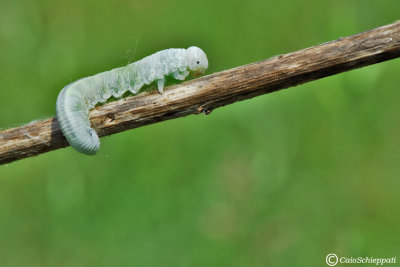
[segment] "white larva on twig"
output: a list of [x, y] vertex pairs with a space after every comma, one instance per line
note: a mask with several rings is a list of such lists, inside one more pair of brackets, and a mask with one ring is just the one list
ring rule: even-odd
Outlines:
[[125, 92], [129, 91], [135, 94], [144, 86], [156, 81], [158, 90], [162, 94], [166, 76], [170, 76], [176, 80], [184, 80], [190, 73], [203, 74], [208, 67], [208, 61], [206, 55], [200, 48], [192, 46], [187, 49], [168, 49], [160, 51], [143, 59], [123, 67], [118, 68], [78, 80], [64, 87], [58, 96], [56, 106], [57, 118], [63, 133], [70, 145], [80, 152], [91, 155], [95, 154], [98, 150], [100, 146], [100, 140], [95, 130], [90, 127], [89, 116], [89, 110], [94, 107], [97, 103], [103, 103], [112, 96], [117, 98], [122, 96]]

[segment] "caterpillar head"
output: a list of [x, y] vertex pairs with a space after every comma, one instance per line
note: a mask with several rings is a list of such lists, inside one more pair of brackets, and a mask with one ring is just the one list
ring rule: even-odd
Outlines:
[[208, 62], [207, 57], [204, 51], [197, 47], [193, 46], [186, 49], [186, 63], [190, 72], [195, 75], [199, 75], [204, 73], [208, 67]]

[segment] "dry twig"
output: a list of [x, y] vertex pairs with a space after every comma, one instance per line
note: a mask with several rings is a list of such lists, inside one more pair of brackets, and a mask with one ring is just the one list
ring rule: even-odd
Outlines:
[[[191, 114], [205, 113], [209, 114], [213, 109], [242, 100], [304, 83], [310, 81], [349, 70], [400, 57], [400, 21], [369, 31], [284, 55], [280, 55], [269, 59], [206, 76], [166, 88], [165, 93], [161, 95], [156, 91], [144, 93], [100, 106], [91, 111], [90, 115], [92, 127], [102, 136], [110, 135], [115, 133], [150, 124]], [[11, 162], [19, 159], [36, 155], [69, 145], [61, 132], [56, 119], [52, 118], [35, 122], [19, 127], [0, 131], [0, 164]]]

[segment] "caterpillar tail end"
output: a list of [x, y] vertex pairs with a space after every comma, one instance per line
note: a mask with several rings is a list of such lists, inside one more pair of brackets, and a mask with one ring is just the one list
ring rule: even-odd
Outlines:
[[81, 97], [77, 97], [76, 88], [74, 92], [74, 84], [67, 85], [60, 93], [57, 99], [56, 108], [56, 116], [61, 130], [70, 145], [79, 152], [89, 155], [95, 155], [100, 147], [100, 140], [95, 130], [91, 128], [88, 116], [88, 109], [85, 108], [85, 100]]
[[61, 130], [64, 136], [72, 147], [79, 152], [88, 155], [95, 155], [100, 147], [100, 140], [95, 130], [87, 126], [83, 126], [73, 127], [73, 124], [70, 124], [68, 120], [65, 119], [62, 113], [57, 112], [57, 119], [59, 122]]
[[79, 152], [88, 155], [95, 155], [98, 151], [100, 147], [100, 140], [95, 130], [91, 128], [88, 127], [86, 130], [87, 134], [86, 139], [83, 143], [81, 137], [79, 141], [75, 140], [71, 142], [67, 139], [71, 146]]

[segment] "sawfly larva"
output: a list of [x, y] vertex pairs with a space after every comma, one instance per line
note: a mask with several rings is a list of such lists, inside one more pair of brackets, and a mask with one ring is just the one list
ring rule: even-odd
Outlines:
[[195, 74], [203, 74], [208, 67], [208, 61], [205, 53], [198, 47], [193, 46], [186, 49], [169, 49], [163, 50], [123, 67], [117, 68], [91, 76], [80, 79], [64, 87], [58, 96], [56, 106], [57, 118], [61, 129], [69, 144], [78, 151], [90, 155], [96, 154], [100, 146], [100, 140], [95, 130], [90, 127], [89, 114], [89, 110], [97, 104], [106, 102], [112, 96], [119, 99], [125, 92], [129, 91], [135, 94], [144, 86], [156, 82], [159, 93], [163, 93], [164, 83], [167, 76], [171, 77], [176, 80], [184, 80], [190, 73]]

